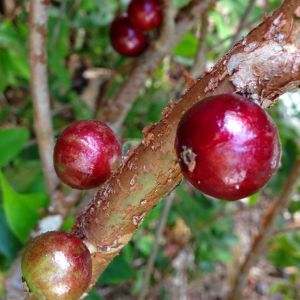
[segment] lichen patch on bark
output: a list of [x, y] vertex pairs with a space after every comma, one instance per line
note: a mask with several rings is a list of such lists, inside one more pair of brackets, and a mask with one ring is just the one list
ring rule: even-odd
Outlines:
[[[235, 54], [229, 59], [227, 67], [228, 73], [231, 75], [230, 80], [235, 87], [237, 91], [243, 94], [249, 95], [255, 100], [257, 100], [261, 103], [266, 102], [265, 98], [268, 94], [268, 106], [270, 106], [275, 98], [286, 90], [290, 89], [292, 83], [296, 88], [299, 84], [297, 79], [299, 75], [300, 65], [300, 50], [292, 44], [287, 44], [283, 45], [275, 41], [271, 40], [266, 42], [259, 47], [250, 52], [244, 52]], [[272, 83], [274, 78], [282, 84], [276, 86]]]

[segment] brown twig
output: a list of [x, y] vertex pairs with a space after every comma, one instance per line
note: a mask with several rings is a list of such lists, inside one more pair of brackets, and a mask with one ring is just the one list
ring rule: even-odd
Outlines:
[[[214, 44], [207, 49], [206, 51], [209, 52], [213, 52], [217, 50], [220, 47], [226, 42], [233, 39], [235, 33], [219, 40]], [[244, 28], [251, 28], [261, 20], [261, 17], [259, 17], [254, 20], [250, 21], [248, 21], [244, 26]], [[233, 44], [230, 45], [233, 46]]]
[[298, 181], [300, 173], [300, 158], [298, 158], [295, 163], [287, 180], [278, 199], [272, 203], [263, 217], [260, 228], [259, 233], [255, 236], [253, 240], [252, 245], [246, 257], [241, 265], [238, 270], [233, 281], [232, 288], [227, 298], [229, 300], [238, 300], [242, 299], [242, 292], [250, 270], [251, 268], [256, 262], [262, 253], [266, 244], [274, 234], [274, 229], [276, 225], [277, 218], [282, 214], [297, 186]]
[[185, 32], [191, 29], [195, 22], [203, 12], [205, 12], [215, 0], [205, 0], [201, 1], [197, 0], [193, 0], [190, 4], [179, 13], [176, 18], [175, 29], [174, 26], [174, 9], [170, 5], [171, 1], [166, 1], [166, 7], [164, 10], [164, 23], [159, 37], [157, 40], [144, 54], [137, 58], [126, 78], [112, 98], [104, 100], [101, 108], [96, 117], [109, 124], [117, 133], [121, 127], [128, 112], [140, 91], [144, 86], [147, 79], [155, 70], [164, 57], [172, 51], [175, 46], [181, 39]]
[[154, 243], [152, 249], [151, 254], [149, 257], [146, 268], [140, 295], [138, 299], [140, 300], [144, 300], [148, 293], [149, 289], [149, 283], [151, 275], [153, 271], [154, 264], [156, 259], [159, 247], [159, 242], [163, 233], [169, 212], [174, 201], [175, 196], [176, 195], [172, 194], [171, 195], [167, 197], [162, 213], [160, 217], [154, 239]]
[[67, 2], [67, 0], [62, 0], [61, 5], [60, 3], [59, 14], [58, 19], [54, 28], [51, 41], [51, 47], [54, 52], [57, 42], [58, 38], [60, 33], [62, 22], [63, 19], [65, 14]]
[[263, 106], [271, 105], [280, 94], [299, 86], [300, 78], [300, 46], [298, 39], [300, 28], [300, 22], [294, 22], [298, 17], [299, 0], [286, 0], [282, 6], [273, 15], [266, 18], [263, 23], [249, 33], [246, 39], [236, 44], [216, 65], [211, 72], [206, 74], [193, 85], [182, 97], [177, 103], [171, 102], [163, 113], [164, 117], [160, 122], [144, 129], [145, 138], [138, 147], [128, 154], [127, 158], [116, 172], [110, 177], [84, 211], [77, 217], [72, 232], [83, 240], [91, 251], [93, 264], [93, 284], [109, 263], [129, 241], [132, 235], [142, 222], [145, 216], [159, 201], [165, 195], [179, 183], [182, 177], [174, 149], [174, 143], [177, 125], [183, 113], [202, 98], [216, 94], [238, 92], [247, 95], [260, 102]]
[[[62, 219], [66, 216], [71, 207], [77, 202], [80, 194], [78, 191], [73, 191], [70, 195], [65, 197], [63, 193], [58, 189], [59, 181], [54, 169], [53, 162], [53, 158], [54, 138], [52, 124], [52, 116], [50, 106], [50, 101], [48, 83], [47, 62], [48, 64], [46, 44], [47, 33], [48, 11], [49, 2], [45, 0], [32, 0], [30, 3], [30, 54], [31, 90], [34, 113], [34, 124], [37, 141], [42, 164], [43, 172], [45, 179], [47, 190], [51, 200], [50, 205], [48, 209], [48, 213], [61, 215]], [[42, 224], [43, 218], [40, 222]]]
[[274, 235], [278, 235], [287, 233], [300, 231], [300, 225], [299, 223], [293, 224], [294, 223], [290, 224], [289, 224], [282, 228], [275, 231], [274, 234]]
[[231, 43], [233, 44], [239, 40], [241, 32], [242, 32], [246, 25], [249, 17], [250, 16], [252, 11], [255, 6], [256, 0], [249, 0], [249, 2], [242, 17], [241, 18], [236, 31], [233, 37], [232, 38]]
[[48, 1], [36, 0], [32, 0], [30, 3], [30, 61], [31, 83], [31, 90], [34, 113], [34, 126], [38, 144], [39, 152], [41, 158], [43, 171], [47, 189], [49, 195], [53, 200], [53, 194], [59, 182], [53, 167], [53, 160], [52, 155], [54, 143], [53, 135], [52, 122], [50, 110], [50, 101], [48, 87], [47, 60], [46, 42], [48, 14], [47, 13], [49, 4]]
[[195, 61], [191, 71], [191, 75], [195, 78], [199, 77], [205, 70], [206, 64], [206, 42], [208, 31], [208, 24], [209, 26], [208, 18], [208, 14], [207, 12], [203, 14], [201, 19], [200, 38], [196, 55]]

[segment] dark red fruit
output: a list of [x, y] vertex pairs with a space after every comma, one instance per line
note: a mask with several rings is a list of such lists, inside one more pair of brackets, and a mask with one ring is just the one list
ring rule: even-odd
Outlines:
[[31, 293], [39, 299], [74, 300], [78, 300], [88, 287], [91, 279], [92, 271], [92, 266], [90, 252], [81, 240], [71, 234], [63, 232], [48, 232], [35, 238], [27, 245], [23, 254], [21, 266], [23, 277]]
[[112, 169], [118, 161], [121, 154], [121, 147], [116, 137], [111, 129], [102, 122], [98, 121], [85, 120], [72, 124], [64, 130], [57, 140], [54, 150], [54, 166], [57, 174], [64, 183], [74, 188], [83, 189], [87, 189], [95, 187], [104, 182], [109, 176]]
[[162, 21], [162, 17], [161, 0], [134, 0], [129, 4], [128, 11], [128, 15], [130, 20], [135, 27], [139, 29], [144, 31], [151, 30], [158, 27]]
[[232, 94], [225, 94], [207, 98], [197, 103], [189, 110], [184, 115], [178, 126], [175, 146], [180, 165], [184, 176], [197, 188], [205, 194], [218, 198], [229, 200], [237, 200], [253, 194], [267, 182], [277, 170], [280, 161], [281, 151], [277, 129], [274, 123], [263, 109], [253, 102], [241, 96]]
[[148, 44], [147, 38], [143, 32], [133, 26], [128, 18], [127, 14], [123, 14], [119, 16], [112, 22], [110, 30], [110, 37], [111, 43], [115, 50], [122, 55], [131, 57], [132, 56], [137, 56], [142, 53]]

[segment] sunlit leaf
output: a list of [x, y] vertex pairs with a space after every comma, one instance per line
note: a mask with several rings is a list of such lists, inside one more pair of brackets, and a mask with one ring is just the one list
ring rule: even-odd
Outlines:
[[41, 209], [47, 205], [47, 199], [45, 195], [41, 194], [20, 194], [14, 191], [7, 180], [1, 172], [0, 175], [0, 181], [3, 199], [3, 205], [6, 218], [9, 226], [12, 231], [18, 238], [22, 242], [26, 241], [31, 230], [36, 224], [41, 215]]

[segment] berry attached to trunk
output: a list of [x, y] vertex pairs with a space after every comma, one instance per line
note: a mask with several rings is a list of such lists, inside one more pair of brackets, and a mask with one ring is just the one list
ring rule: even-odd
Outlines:
[[278, 167], [281, 155], [280, 143], [276, 126], [264, 110], [257, 104], [241, 96], [233, 94], [224, 94], [207, 98], [197, 103], [185, 113], [178, 126], [175, 144], [176, 151], [183, 174], [194, 186], [207, 195], [227, 200], [236, 200], [251, 195], [268, 182]]
[[83, 293], [87, 290], [91, 279], [92, 267], [90, 252], [81, 240], [71, 234], [63, 232], [47, 232], [35, 238], [26, 246], [23, 254], [21, 266], [24, 279], [30, 292], [38, 299], [73, 300], [78, 300]]
[[62, 132], [57, 141], [54, 150], [54, 166], [57, 174], [64, 183], [74, 188], [83, 189], [89, 189], [97, 186], [104, 182], [109, 176], [114, 166], [119, 160], [121, 153], [121, 147], [116, 137], [111, 129], [102, 122], [98, 121], [85, 120], [73, 123]]

